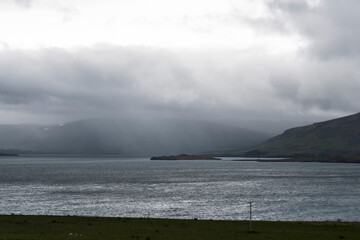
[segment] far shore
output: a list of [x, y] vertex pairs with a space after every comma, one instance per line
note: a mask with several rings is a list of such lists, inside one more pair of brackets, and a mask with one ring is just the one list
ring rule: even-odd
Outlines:
[[334, 157], [324, 158], [318, 157], [320, 158], [294, 158], [274, 159], [259, 159], [261, 158], [253, 159], [235, 159], [230, 161], [243, 161], [262, 162], [277, 162], [281, 163], [281, 162], [285, 163], [298, 162], [308, 162], [331, 163], [360, 163], [360, 159], [345, 159], [340, 157], [338, 158]]
[[3, 156], [18, 156], [18, 154], [10, 153], [0, 153], [0, 157]]
[[[325, 157], [295, 157], [273, 156], [269, 157], [259, 156], [260, 157], [252, 156], [232, 156], [206, 155], [197, 155], [182, 154], [178, 155], [162, 156], [151, 157], [150, 160], [167, 160], [171, 161], [182, 160], [191, 160], [196, 161], [203, 160], [226, 161], [233, 161], [256, 162], [275, 162], [279, 163], [284, 162], [284, 163], [299, 162], [309, 162], [332, 163], [360, 163], [360, 155], [329, 156]], [[87, 156], [91, 157], [95, 156], [114, 157], [137, 157], [135, 156], [109, 155], [77, 154], [26, 154], [4, 153], [0, 153], [0, 157], [23, 157], [30, 156], [53, 157], [58, 157], [79, 156], [83, 157]]]
[[293, 162], [312, 162], [335, 163], [360, 163], [360, 158], [355, 156], [340, 156], [318, 157], [296, 158], [268, 157], [270, 158], [262, 157], [254, 157], [242, 159], [235, 159], [238, 158], [243, 158], [241, 157], [225, 157], [231, 159], [227, 160], [224, 160], [220, 157], [214, 157], [210, 155], [195, 155], [179, 154], [181, 155], [162, 156], [152, 157], [151, 160], [172, 160], [170, 161], [177, 160], [208, 160], [231, 161], [245, 161], [250, 162], [248, 161], [255, 162], [288, 162], [286, 163]]
[[163, 156], [151, 157], [150, 161], [151, 160], [221, 160], [221, 158], [217, 158], [212, 156], [206, 155], [195, 155], [181, 154], [179, 155]]

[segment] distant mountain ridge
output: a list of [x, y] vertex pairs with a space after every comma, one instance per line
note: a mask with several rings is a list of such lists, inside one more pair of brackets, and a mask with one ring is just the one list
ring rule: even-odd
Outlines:
[[88, 119], [57, 125], [0, 125], [0, 149], [9, 149], [13, 152], [17, 149], [23, 152], [61, 154], [110, 154], [133, 155], [158, 155], [187, 153], [196, 154], [211, 153], [221, 151], [233, 151], [250, 147], [263, 141], [268, 138], [268, 135], [246, 129], [203, 121], [162, 119], [161, 120], [117, 119]]
[[[317, 123], [311, 125], [289, 129], [283, 133], [268, 140], [260, 145], [240, 154], [246, 156], [258, 156], [295, 157], [315, 157], [336, 156], [352, 154], [360, 154], [360, 113], [357, 114]], [[231, 155], [235, 155], [238, 153], [233, 153]]]

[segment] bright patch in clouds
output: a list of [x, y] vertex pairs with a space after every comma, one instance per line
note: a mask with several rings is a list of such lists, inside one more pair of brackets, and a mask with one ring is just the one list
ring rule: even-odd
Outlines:
[[150, 1], [140, 0], [125, 0], [121, 1], [109, 0], [100, 1], [88, 0], [64, 0], [60, 1], [48, 0], [40, 0], [28, 1], [28, 8], [14, 1], [7, 0], [0, 2], [0, 35], [3, 46], [26, 49], [49, 47], [71, 48], [85, 46], [89, 47], [99, 43], [111, 44], [125, 46], [145, 46], [170, 49], [198, 49], [217, 48], [238, 49], [263, 48], [272, 53], [278, 53], [297, 50], [299, 46], [303, 45], [303, 41], [299, 36], [277, 32], [263, 32], [255, 28], [252, 23], [258, 21], [271, 21], [273, 14], [263, 1], [234, 1], [214, 0], [210, 1], [200, 0], [189, 0], [177, 1], [155, 0]]

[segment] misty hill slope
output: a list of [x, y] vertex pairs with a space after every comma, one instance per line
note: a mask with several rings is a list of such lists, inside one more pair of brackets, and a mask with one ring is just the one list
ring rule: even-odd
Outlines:
[[46, 126], [18, 125], [0, 125], [0, 149], [16, 149], [38, 153], [86, 154], [109, 154], [142, 155], [174, 154], [187, 153], [195, 154], [204, 153], [231, 151], [247, 148], [263, 141], [267, 138], [267, 135], [253, 131], [235, 127], [200, 121], [164, 120], [105, 119], [91, 119], [67, 123], [62, 125]]
[[360, 153], [360, 113], [348, 116], [323, 122], [316, 123], [307, 126], [294, 128], [287, 130], [282, 134], [268, 140], [261, 145], [246, 152], [245, 153], [246, 156], [279, 156], [302, 157], [333, 156]]

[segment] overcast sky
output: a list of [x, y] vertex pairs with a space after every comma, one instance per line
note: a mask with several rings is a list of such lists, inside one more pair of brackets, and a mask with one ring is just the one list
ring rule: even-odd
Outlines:
[[311, 122], [321, 119], [328, 119], [358, 112], [360, 108], [360, 0], [183, 0], [179, 1], [151, 0], [0, 0], [0, 123], [56, 123], [86, 118], [101, 117], [168, 117], [219, 119], [235, 119], [302, 120]]

